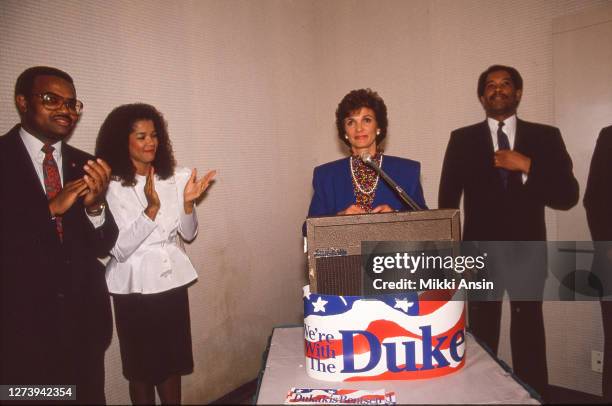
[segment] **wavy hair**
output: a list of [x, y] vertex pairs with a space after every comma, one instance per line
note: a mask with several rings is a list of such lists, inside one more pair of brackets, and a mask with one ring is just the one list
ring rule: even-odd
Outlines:
[[346, 95], [344, 97], [338, 105], [336, 112], [336, 117], [337, 135], [341, 141], [350, 147], [350, 143], [345, 137], [344, 120], [352, 113], [364, 107], [371, 108], [374, 112], [380, 133], [376, 137], [376, 142], [378, 146], [385, 138], [387, 134], [388, 121], [387, 114], [387, 108], [382, 98], [373, 90], [368, 88], [353, 90]]

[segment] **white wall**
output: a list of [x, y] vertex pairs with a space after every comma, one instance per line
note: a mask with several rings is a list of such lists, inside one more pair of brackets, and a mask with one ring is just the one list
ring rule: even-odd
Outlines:
[[[196, 371], [184, 379], [184, 400], [190, 404], [210, 401], [256, 376], [267, 337], [273, 324], [300, 322], [301, 310], [300, 286], [306, 281], [300, 229], [311, 194], [310, 178], [314, 165], [344, 156], [344, 149], [334, 133], [334, 112], [338, 102], [351, 89], [368, 86], [378, 91], [388, 104], [390, 125], [386, 152], [422, 161], [425, 196], [430, 207], [436, 208], [440, 169], [450, 130], [485, 118], [474, 91], [479, 73], [495, 62], [517, 66], [526, 82], [519, 114], [524, 119], [553, 124], [553, 95], [552, 19], [606, 3], [602, 0], [478, 1], [389, 1], [323, 0], [197, 1], [66, 1], [46, 2], [3, 0], [0, 4], [0, 129], [7, 130], [18, 120], [11, 97], [16, 76], [28, 66], [42, 64], [60, 67], [74, 76], [78, 94], [85, 104], [85, 113], [70, 143], [92, 153], [96, 132], [107, 113], [119, 104], [143, 100], [157, 106], [167, 117], [178, 163], [203, 170], [218, 168], [218, 180], [198, 209], [201, 235], [187, 248], [201, 279], [190, 291]], [[110, 403], [128, 403], [127, 387], [121, 375], [116, 338], [107, 354], [107, 395]], [[556, 239], [556, 213], [549, 214], [549, 238]], [[502, 339], [501, 357], [509, 361], [508, 343]], [[547, 319], [572, 316], [546, 313]]]

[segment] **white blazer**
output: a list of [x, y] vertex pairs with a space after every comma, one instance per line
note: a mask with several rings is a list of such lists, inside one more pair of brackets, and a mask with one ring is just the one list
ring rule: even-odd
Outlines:
[[110, 181], [106, 198], [120, 232], [117, 241], [111, 252], [111, 259], [106, 266], [106, 280], [110, 293], [123, 294], [136, 293], [149, 294], [163, 292], [189, 283], [197, 278], [197, 273], [183, 249], [178, 233], [188, 242], [197, 235], [198, 224], [195, 209], [191, 215], [185, 214], [183, 192], [191, 172], [188, 168], [176, 168], [174, 175], [163, 181], [155, 175], [155, 188], [160, 200], [160, 209], [154, 222], [144, 212], [147, 202], [144, 192], [145, 176], [136, 175], [136, 186], [122, 186], [120, 181]]

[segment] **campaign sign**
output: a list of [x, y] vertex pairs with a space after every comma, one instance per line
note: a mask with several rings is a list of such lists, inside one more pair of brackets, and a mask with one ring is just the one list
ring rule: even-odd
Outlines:
[[451, 291], [431, 291], [381, 295], [372, 297], [322, 295], [311, 293], [308, 285], [303, 288], [306, 370], [310, 377], [325, 381], [351, 381], [427, 379], [446, 375], [458, 371], [465, 364], [465, 302], [456, 298], [461, 292]]

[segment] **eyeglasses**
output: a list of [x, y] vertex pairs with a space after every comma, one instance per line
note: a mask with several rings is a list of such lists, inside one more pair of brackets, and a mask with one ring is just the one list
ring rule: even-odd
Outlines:
[[82, 113], [83, 107], [83, 103], [79, 100], [72, 98], [65, 98], [61, 96], [51, 92], [44, 92], [46, 93], [32, 94], [39, 97], [44, 107], [49, 110], [57, 110], [65, 105], [69, 110], [74, 112], [79, 115]]

